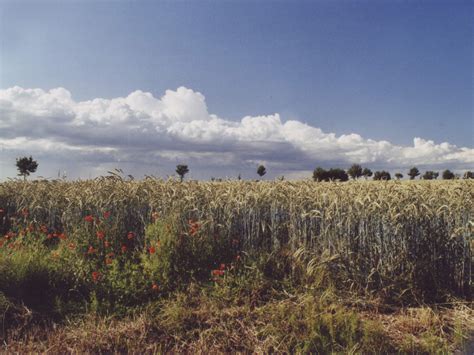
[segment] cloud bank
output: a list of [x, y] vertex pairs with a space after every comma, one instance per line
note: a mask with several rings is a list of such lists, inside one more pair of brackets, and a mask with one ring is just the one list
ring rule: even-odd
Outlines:
[[63, 88], [57, 88], [47, 91], [40, 89], [26, 89], [16, 86], [0, 91], [0, 145], [3, 176], [15, 155], [28, 154], [41, 157], [50, 170], [67, 166], [74, 171], [74, 175], [83, 177], [94, 176], [114, 167], [125, 167], [141, 174], [151, 174], [168, 169], [168, 174], [172, 174], [172, 166], [178, 163], [188, 163], [198, 177], [220, 176], [250, 169], [254, 172], [256, 164], [265, 163], [268, 170], [290, 175], [311, 170], [317, 165], [329, 166], [338, 165], [344, 167], [352, 163], [360, 163], [371, 167], [390, 168], [406, 168], [413, 165], [435, 168], [468, 169], [474, 167], [474, 149], [446, 143], [435, 144], [432, 140], [415, 137], [412, 146], [402, 146], [383, 141], [368, 139], [354, 133], [337, 136], [296, 120], [283, 121], [278, 113], [260, 116], [247, 116], [238, 121], [232, 121], [209, 113], [204, 96], [200, 93], [181, 86], [176, 90], [167, 90], [161, 98], [156, 98], [150, 93], [137, 90], [125, 97], [109, 99], [98, 98], [87, 101], [75, 101], [69, 91]]

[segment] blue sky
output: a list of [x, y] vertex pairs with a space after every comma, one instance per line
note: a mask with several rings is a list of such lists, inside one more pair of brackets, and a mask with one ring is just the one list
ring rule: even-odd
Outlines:
[[[1, 41], [0, 90], [19, 86], [24, 89], [40, 88], [46, 92], [57, 87], [66, 88], [75, 102], [100, 98], [111, 99], [125, 97], [137, 90], [150, 93], [159, 100], [167, 91], [184, 87], [203, 94], [208, 113], [231, 122], [239, 122], [243, 117], [278, 114], [282, 123], [291, 119], [339, 136], [353, 133], [370, 140], [385, 141], [400, 147], [412, 147], [415, 137], [434, 141], [434, 146], [446, 142], [460, 148], [473, 146], [474, 128], [472, 109], [473, 91], [472, 23], [473, 5], [472, 1], [183, 1], [179, 2], [109, 1], [2, 1], [0, 5], [0, 35]], [[349, 161], [339, 155], [323, 157], [318, 152], [312, 161], [330, 164]], [[384, 161], [372, 157], [359, 160], [373, 166], [384, 166]], [[472, 162], [472, 151], [467, 151], [468, 156], [458, 168], [464, 168]], [[260, 160], [274, 165], [277, 171], [278, 160], [263, 156]], [[238, 158], [254, 164], [259, 156]], [[195, 148], [192, 152], [211, 153], [215, 150]], [[309, 162], [293, 170], [308, 170]], [[55, 139], [47, 131], [43, 139]], [[269, 149], [275, 155], [282, 153], [276, 148]], [[456, 168], [456, 159], [447, 160]], [[401, 160], [396, 165], [405, 166]]]

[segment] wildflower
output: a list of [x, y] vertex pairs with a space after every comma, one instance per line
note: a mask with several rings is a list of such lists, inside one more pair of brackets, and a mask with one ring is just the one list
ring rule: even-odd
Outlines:
[[48, 240], [53, 238], [53, 234], [47, 234], [46, 240], [47, 238]]
[[93, 272], [92, 273], [92, 278], [94, 282], [96, 282], [100, 279], [101, 275], [100, 272], [96, 271], [95, 271]]
[[135, 233], [133, 232], [128, 232], [127, 237], [128, 240], [132, 240], [135, 236]]
[[109, 245], [111, 245], [109, 241], [105, 240], [104, 243], [104, 247], [107, 248], [111, 246]]
[[94, 222], [94, 217], [92, 215], [88, 215], [84, 217], [84, 219], [86, 222], [90, 222], [90, 223]]
[[48, 229], [46, 225], [41, 225], [40, 230], [42, 233], [47, 233], [48, 231]]
[[21, 213], [24, 217], [28, 217], [29, 213], [28, 209], [26, 208], [24, 208], [21, 212]]
[[125, 253], [127, 250], [127, 246], [126, 245], [122, 245], [121, 249], [122, 253]]
[[106, 219], [108, 219], [110, 217], [111, 213], [110, 211], [105, 211], [103, 214], [103, 218]]
[[75, 248], [75, 244], [74, 243], [70, 243], [69, 242], [68, 247], [70, 250], [74, 250]]
[[152, 221], [155, 222], [159, 217], [159, 216], [158, 212], [153, 212], [152, 215]]
[[106, 255], [110, 258], [114, 256], [115, 255], [114, 252], [111, 252]]
[[217, 270], [212, 270], [212, 275], [217, 276], [223, 276], [224, 274], [224, 270], [223, 270], [215, 269]]
[[89, 246], [87, 253], [88, 254], [92, 254], [96, 252], [96, 250], [91, 246]]
[[150, 254], [154, 254], [156, 251], [155, 247], [151, 246], [149, 248], [149, 252]]
[[222, 263], [222, 265], [221, 263], [219, 269], [222, 270], [226, 269], [225, 268], [225, 264]]
[[192, 236], [196, 235], [200, 227], [200, 224], [192, 220], [189, 220], [188, 223], [190, 227], [189, 234]]
[[152, 290], [154, 291], [158, 291], [159, 290], [159, 286], [154, 282], [152, 284]]
[[105, 264], [108, 265], [112, 264], [113, 260], [109, 258], [106, 258], [105, 260]]
[[62, 233], [58, 235], [58, 238], [62, 240], [66, 240], [67, 238], [67, 236], [63, 233]]
[[105, 232], [101, 231], [97, 231], [96, 234], [97, 238], [101, 240], [103, 240], [105, 237]]

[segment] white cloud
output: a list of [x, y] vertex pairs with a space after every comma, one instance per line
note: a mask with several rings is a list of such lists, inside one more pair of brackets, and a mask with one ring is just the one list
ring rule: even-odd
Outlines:
[[22, 153], [40, 155], [51, 162], [78, 161], [78, 166], [91, 170], [98, 164], [127, 164], [145, 173], [150, 164], [170, 166], [178, 161], [196, 163], [195, 170], [202, 168], [201, 176], [212, 175], [211, 170], [234, 172], [246, 167], [253, 167], [256, 162], [263, 162], [278, 169], [278, 174], [309, 170], [317, 164], [348, 164], [356, 162], [373, 166], [402, 168], [414, 165], [444, 168], [465, 169], [474, 167], [474, 149], [456, 146], [445, 142], [438, 144], [422, 138], [414, 138], [412, 146], [399, 146], [386, 141], [368, 140], [353, 132], [339, 136], [295, 120], [283, 122], [279, 114], [259, 116], [247, 116], [238, 121], [231, 121], [209, 113], [204, 96], [200, 93], [183, 87], [174, 90], [167, 90], [161, 98], [155, 98], [152, 94], [138, 90], [125, 97], [110, 99], [97, 98], [89, 101], [76, 102], [69, 91], [63, 88], [48, 90], [13, 87], [0, 91], [0, 146], [4, 157]]

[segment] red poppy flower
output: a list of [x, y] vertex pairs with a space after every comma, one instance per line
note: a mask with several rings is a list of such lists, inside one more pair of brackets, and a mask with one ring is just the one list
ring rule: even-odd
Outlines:
[[94, 222], [94, 217], [92, 215], [88, 215], [84, 217], [84, 219], [86, 222], [90, 222], [90, 223]]
[[107, 265], [108, 265], [112, 264], [113, 260], [109, 258], [106, 258], [105, 263]]
[[110, 242], [106, 240], [104, 242], [104, 247], [108, 248], [109, 246], [110, 248]]
[[104, 219], [108, 219], [111, 215], [111, 212], [109, 211], [107, 211], [103, 213], [103, 217]]
[[89, 246], [87, 254], [92, 254], [96, 252], [96, 250], [91, 246]]
[[93, 272], [92, 273], [92, 278], [94, 282], [96, 282], [100, 279], [101, 275], [100, 272], [96, 271], [95, 271]]
[[58, 235], [58, 238], [62, 240], [66, 240], [67, 238], [67, 236], [63, 233], [62, 233]]
[[73, 243], [69, 243], [68, 247], [70, 250], [74, 250], [75, 248], [75, 244]]
[[219, 269], [222, 270], [226, 269], [225, 268], [225, 264], [220, 264], [220, 265]]
[[159, 290], [159, 286], [155, 283], [153, 282], [152, 286], [152, 290], [154, 291], [158, 291]]
[[149, 252], [150, 254], [154, 254], [156, 251], [155, 247], [151, 246], [149, 248]]
[[105, 232], [101, 231], [97, 231], [96, 234], [97, 238], [101, 240], [103, 240], [105, 237]]
[[127, 237], [128, 240], [130, 240], [134, 238], [135, 237], [135, 233], [133, 232], [128, 232]]
[[212, 275], [217, 276], [222, 276], [224, 275], [224, 271], [222, 270], [215, 269], [217, 270], [212, 270]]
[[123, 245], [122, 245], [121, 249], [122, 253], [125, 253], [127, 250], [127, 246]]

